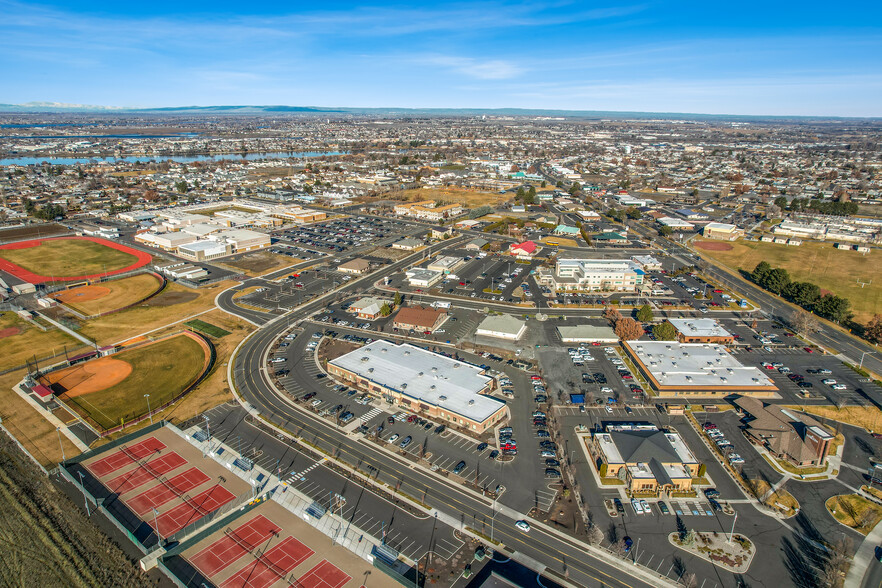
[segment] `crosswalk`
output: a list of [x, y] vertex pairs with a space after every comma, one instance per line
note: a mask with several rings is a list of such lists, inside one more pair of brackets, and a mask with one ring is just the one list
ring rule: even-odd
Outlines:
[[305, 477], [309, 472], [323, 464], [328, 459], [322, 458], [311, 465], [304, 469], [299, 472], [293, 473], [293, 472], [286, 478], [285, 483], [292, 483], [297, 480], [304, 481]]
[[366, 413], [360, 417], [361, 423], [366, 423], [377, 416], [384, 412], [381, 408], [374, 407]]

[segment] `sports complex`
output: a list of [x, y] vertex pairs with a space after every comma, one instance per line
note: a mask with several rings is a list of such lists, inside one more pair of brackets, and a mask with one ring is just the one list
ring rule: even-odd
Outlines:
[[[325, 509], [282, 486], [272, 489], [274, 477], [249, 467], [249, 460], [231, 455], [234, 451], [204, 435], [198, 428], [183, 430], [166, 423], [158, 423], [68, 461], [60, 470], [65, 477], [77, 480], [85, 492], [88, 503], [101, 510], [144, 551], [150, 554], [179, 587], [264, 588], [287, 586], [302, 588], [359, 588], [373, 571], [371, 586], [401, 586], [377, 570], [368, 556], [357, 557], [334, 533], [330, 544], [326, 525], [343, 525], [341, 520], [332, 522]], [[354, 527], [346, 532], [365, 554], [374, 544], [357, 539], [361, 532]]]
[[[43, 374], [38, 382], [50, 390], [58, 400], [69, 408], [101, 436], [125, 424], [144, 418], [148, 412], [148, 401], [153, 412], [166, 406], [190, 390], [210, 369], [214, 354], [209, 343], [199, 335], [189, 332], [183, 332], [153, 341], [142, 342], [112, 354], [100, 355], [94, 352], [82, 357], [69, 358], [71, 365]], [[149, 391], [149, 400], [144, 396]]]
[[92, 237], [80, 237], [67, 236], [45, 239], [33, 239], [11, 243], [0, 246], [0, 269], [25, 282], [36, 284], [40, 283], [67, 282], [100, 278], [128, 272], [145, 266], [151, 262], [152, 258], [149, 254], [110, 240]]

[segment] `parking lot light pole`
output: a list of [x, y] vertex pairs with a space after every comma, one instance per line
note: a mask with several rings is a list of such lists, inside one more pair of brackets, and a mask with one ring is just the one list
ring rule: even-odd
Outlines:
[[731, 543], [734, 532], [735, 522], [736, 524], [738, 514], [736, 510], [731, 530], [729, 536], [728, 542]]

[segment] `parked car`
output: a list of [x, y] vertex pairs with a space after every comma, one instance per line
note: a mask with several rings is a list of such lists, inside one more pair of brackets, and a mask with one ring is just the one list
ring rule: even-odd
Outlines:
[[466, 462], [465, 461], [461, 461], [454, 467], [453, 472], [455, 474], [459, 474], [464, 470], [466, 466]]

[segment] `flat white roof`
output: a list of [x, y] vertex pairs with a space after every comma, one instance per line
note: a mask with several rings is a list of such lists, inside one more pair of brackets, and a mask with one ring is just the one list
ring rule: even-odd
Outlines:
[[711, 386], [721, 389], [740, 389], [761, 386], [774, 386], [774, 382], [756, 367], [747, 367], [739, 363], [722, 345], [701, 343], [681, 343], [666, 341], [628, 341], [628, 346], [661, 386], [689, 388], [699, 386]]
[[687, 337], [731, 337], [732, 335], [721, 326], [715, 319], [705, 318], [691, 318], [687, 319], [668, 319], [671, 324], [681, 333]]
[[608, 326], [584, 325], [576, 325], [572, 326], [561, 326], [557, 327], [558, 332], [563, 342], [588, 342], [592, 341], [617, 342], [619, 339], [612, 328]]
[[216, 250], [221, 251], [225, 251], [226, 249], [224, 244], [213, 241], [204, 240], [194, 242], [185, 244], [180, 246], [179, 249], [196, 252], [199, 251], [212, 251]]
[[502, 333], [520, 337], [526, 327], [525, 321], [518, 319], [511, 315], [489, 315], [477, 326], [476, 334], [497, 333]]
[[708, 229], [726, 231], [734, 231], [737, 227], [733, 224], [715, 222], [711, 222], [707, 224], [706, 223], [705, 228]]
[[492, 378], [482, 374], [482, 368], [429, 351], [406, 343], [399, 345], [383, 340], [378, 340], [331, 361], [330, 363], [420, 402], [434, 406], [477, 422], [484, 422], [506, 405], [503, 401], [478, 393], [486, 388]]

